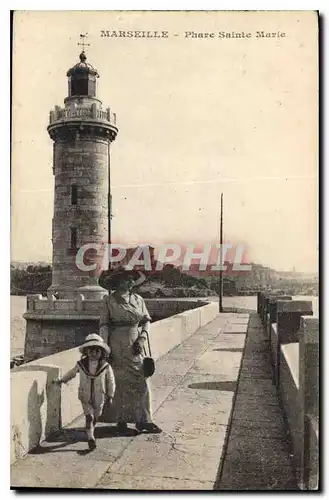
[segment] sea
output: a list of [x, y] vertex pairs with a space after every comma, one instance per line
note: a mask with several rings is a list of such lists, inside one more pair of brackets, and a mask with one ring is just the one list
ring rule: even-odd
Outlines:
[[[22, 355], [24, 351], [25, 333], [25, 327], [26, 323], [23, 317], [23, 315], [26, 310], [26, 296], [11, 296], [11, 343], [10, 354], [12, 359], [15, 356]], [[236, 308], [256, 311], [257, 307], [257, 296], [238, 296], [234, 297], [223, 297], [223, 307], [232, 308]], [[319, 316], [319, 297], [311, 296], [295, 296], [294, 299], [305, 300], [313, 300], [313, 306], [314, 316]], [[207, 297], [206, 300], [218, 301], [218, 297]]]

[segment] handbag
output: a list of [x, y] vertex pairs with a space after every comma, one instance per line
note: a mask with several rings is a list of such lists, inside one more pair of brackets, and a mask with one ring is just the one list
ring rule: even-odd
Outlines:
[[146, 335], [147, 333], [148, 348], [149, 352], [149, 356], [147, 356], [145, 346], [143, 346], [145, 358], [144, 356], [143, 360], [143, 367], [144, 377], [146, 378], [150, 377], [154, 374], [155, 370], [155, 362], [152, 356], [151, 351], [149, 336], [148, 332], [145, 330]]

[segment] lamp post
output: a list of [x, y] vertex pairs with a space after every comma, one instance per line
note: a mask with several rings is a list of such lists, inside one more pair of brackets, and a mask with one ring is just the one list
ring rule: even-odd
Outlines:
[[223, 193], [221, 193], [221, 201], [220, 222], [220, 261], [219, 282], [219, 313], [223, 312], [223, 302], [222, 304], [223, 298], [223, 253], [222, 249], [223, 243]]

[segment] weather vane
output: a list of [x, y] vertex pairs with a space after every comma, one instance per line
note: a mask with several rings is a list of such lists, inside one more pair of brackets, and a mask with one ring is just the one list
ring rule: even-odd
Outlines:
[[81, 42], [79, 43], [78, 41], [78, 45], [81, 45], [82, 47], [83, 53], [85, 49], [85, 46], [90, 46], [90, 44], [85, 42], [85, 38], [89, 37], [88, 36], [88, 33], [84, 33], [86, 34], [80, 34], [80, 38]]

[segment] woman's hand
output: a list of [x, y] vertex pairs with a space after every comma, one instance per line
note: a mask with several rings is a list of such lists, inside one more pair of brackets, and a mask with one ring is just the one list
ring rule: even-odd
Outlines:
[[137, 355], [142, 353], [143, 347], [142, 342], [140, 340], [136, 340], [132, 346], [132, 350], [134, 355]]
[[52, 382], [52, 384], [60, 385], [64, 382], [59, 378], [55, 378]]

